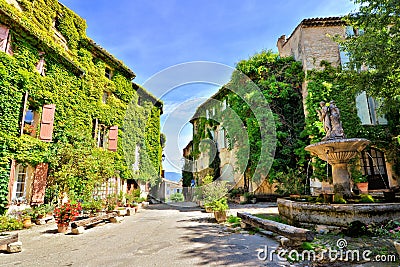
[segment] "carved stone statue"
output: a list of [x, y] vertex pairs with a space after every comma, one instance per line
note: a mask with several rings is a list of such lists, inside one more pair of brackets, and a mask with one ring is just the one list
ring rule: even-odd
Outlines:
[[330, 103], [329, 109], [330, 113], [331, 129], [332, 127], [331, 134], [332, 138], [335, 139], [341, 139], [345, 138], [344, 131], [342, 127], [342, 123], [340, 119], [340, 112], [334, 101], [332, 100]]
[[317, 110], [319, 118], [320, 121], [323, 122], [324, 130], [326, 134], [326, 135], [322, 140], [322, 141], [338, 139], [342, 139], [345, 138], [345, 137], [340, 118], [340, 112], [333, 99], [328, 107], [325, 102], [321, 100], [320, 105], [321, 109]]

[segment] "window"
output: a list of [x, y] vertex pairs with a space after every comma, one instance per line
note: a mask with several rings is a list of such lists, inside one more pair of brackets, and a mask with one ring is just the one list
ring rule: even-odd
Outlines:
[[218, 149], [226, 148], [226, 133], [224, 128], [222, 128], [219, 130], [218, 139]]
[[10, 30], [8, 27], [1, 25], [0, 26], [0, 51], [4, 52], [10, 55], [14, 55], [13, 54], [11, 43], [11, 37]]
[[140, 153], [139, 155], [140, 147], [137, 145], [136, 144], [135, 151], [135, 161], [132, 165], [133, 172], [134, 171], [139, 171], [139, 167]]
[[108, 99], [110, 95], [110, 93], [105, 91], [103, 91], [102, 99], [102, 103], [106, 104]]
[[110, 68], [106, 67], [105, 70], [105, 77], [111, 80], [112, 76], [112, 70]]
[[210, 115], [209, 117], [209, 110], [207, 108], [206, 113], [206, 119], [209, 119]]
[[99, 126], [98, 124], [97, 139], [97, 146], [105, 148], [107, 143], [107, 129], [105, 125], [100, 124]]
[[366, 92], [365, 91], [361, 93], [356, 97], [356, 99], [357, 113], [363, 125], [385, 125], [388, 123], [386, 119], [383, 115], [379, 113], [380, 103], [380, 102], [371, 97], [367, 96]]
[[42, 52], [39, 52], [39, 61], [36, 66], [36, 69], [41, 76], [45, 76], [45, 63], [44, 54], [46, 53]]
[[215, 116], [215, 107], [213, 107], [212, 111], [212, 115]]
[[16, 179], [14, 183], [13, 198], [12, 196], [13, 199], [24, 198], [26, 195], [26, 182], [28, 177], [28, 173], [27, 169], [28, 169], [26, 166], [18, 165], [16, 169]]
[[28, 109], [26, 112], [24, 119], [24, 124], [26, 124], [33, 125], [34, 119], [34, 111], [32, 109]]
[[369, 181], [368, 188], [369, 190], [380, 189], [389, 189], [388, 178], [385, 160], [383, 152], [374, 148], [362, 151], [361, 156], [361, 160], [360, 164], [361, 166], [362, 174], [367, 176]]
[[224, 111], [225, 110], [227, 106], [227, 102], [225, 98], [222, 103], [222, 107], [221, 110]]

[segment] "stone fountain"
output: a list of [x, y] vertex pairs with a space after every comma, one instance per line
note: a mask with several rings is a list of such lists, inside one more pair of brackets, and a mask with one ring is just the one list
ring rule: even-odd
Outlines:
[[321, 159], [328, 162], [332, 167], [332, 174], [334, 193], [338, 193], [345, 197], [350, 197], [352, 196], [350, 188], [350, 177], [347, 166], [349, 161], [356, 156], [371, 142], [368, 139], [356, 138], [346, 139], [342, 126], [339, 110], [333, 101], [331, 101], [328, 107], [324, 102], [320, 102], [321, 109], [318, 111], [320, 119], [323, 123], [326, 134], [322, 141], [308, 146], [304, 149], [313, 155], [317, 155]]
[[[343, 204], [321, 204], [305, 202], [301, 202], [280, 198], [277, 202], [280, 215], [290, 222], [296, 224], [320, 224], [336, 226], [346, 226], [351, 222], [356, 221], [360, 221], [367, 224], [371, 222], [381, 222], [400, 217], [400, 203], [377, 203]], [[323, 123], [326, 134], [322, 141], [308, 146], [304, 149], [312, 154], [329, 163], [332, 167], [332, 173], [334, 193], [340, 195], [345, 198], [350, 198], [352, 195], [350, 188], [350, 176], [347, 167], [349, 160], [353, 158], [367, 146], [370, 142], [369, 140], [360, 138], [346, 138], [342, 126], [339, 109], [332, 100], [328, 107], [325, 102], [320, 102], [319, 118]]]

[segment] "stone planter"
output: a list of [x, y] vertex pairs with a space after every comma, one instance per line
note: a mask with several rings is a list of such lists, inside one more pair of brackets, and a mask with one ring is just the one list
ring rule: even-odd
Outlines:
[[349, 204], [321, 204], [306, 202], [298, 202], [286, 199], [279, 198], [277, 201], [279, 214], [290, 223], [297, 224], [305, 224], [328, 225], [332, 226], [347, 227], [352, 221], [359, 221], [365, 224], [369, 224], [372, 222], [379, 223], [390, 220], [397, 220], [400, 216], [400, 203], [371, 203]]
[[227, 219], [226, 211], [214, 211], [214, 216], [218, 223], [225, 222]]
[[56, 225], [58, 226], [58, 233], [66, 233], [68, 231], [69, 225], [61, 224]]

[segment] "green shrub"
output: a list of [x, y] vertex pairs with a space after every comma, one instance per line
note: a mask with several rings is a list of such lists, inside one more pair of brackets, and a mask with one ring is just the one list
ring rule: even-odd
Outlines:
[[23, 229], [23, 225], [22, 222], [17, 220], [17, 219], [9, 217], [5, 215], [1, 216], [0, 217], [0, 231], [6, 231], [19, 230]]
[[227, 198], [223, 197], [224, 198], [221, 198], [212, 202], [211, 201], [211, 206], [214, 212], [215, 211], [225, 211], [229, 209], [229, 207], [227, 203]]
[[361, 194], [361, 197], [360, 202], [363, 203], [374, 203], [375, 201], [373, 197], [371, 195], [367, 194]]
[[175, 193], [170, 196], [170, 200], [174, 202], [183, 202], [184, 200], [184, 195], [181, 193]]
[[333, 202], [336, 203], [341, 204], [345, 204], [347, 203], [345, 199], [343, 198], [342, 194], [336, 193], [334, 196]]

